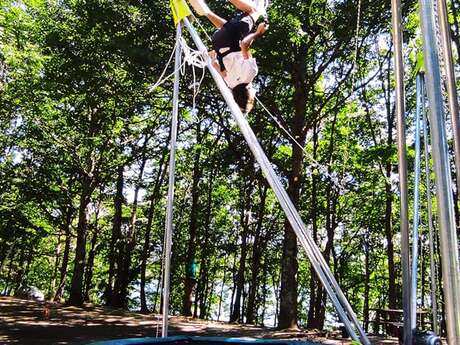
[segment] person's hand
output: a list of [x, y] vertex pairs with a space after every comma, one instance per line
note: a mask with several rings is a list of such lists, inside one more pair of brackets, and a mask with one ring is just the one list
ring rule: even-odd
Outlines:
[[213, 60], [215, 60], [217, 56], [216, 51], [212, 50], [208, 52], [209, 57]]
[[259, 24], [256, 31], [256, 34], [259, 35], [259, 36], [264, 34], [268, 29], [268, 24], [267, 24], [264, 22], [263, 22]]
[[217, 70], [220, 71], [220, 66], [217, 60], [213, 60], [212, 62], [212, 66]]

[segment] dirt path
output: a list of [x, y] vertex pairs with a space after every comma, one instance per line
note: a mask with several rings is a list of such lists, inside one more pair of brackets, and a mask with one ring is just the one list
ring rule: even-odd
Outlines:
[[[0, 344], [43, 345], [61, 344], [80, 345], [100, 340], [136, 337], [154, 337], [159, 336], [161, 329], [160, 316], [126, 312], [121, 310], [90, 306], [84, 308], [66, 307], [59, 304], [41, 303], [0, 296]], [[350, 345], [349, 341], [338, 339], [327, 339], [320, 337], [316, 334], [305, 332], [281, 332], [273, 329], [238, 325], [221, 322], [212, 322], [180, 317], [172, 317], [170, 321], [170, 335], [191, 335], [235, 337], [243, 337], [310, 340], [333, 345]], [[397, 345], [394, 340], [373, 339], [373, 344], [380, 345]]]

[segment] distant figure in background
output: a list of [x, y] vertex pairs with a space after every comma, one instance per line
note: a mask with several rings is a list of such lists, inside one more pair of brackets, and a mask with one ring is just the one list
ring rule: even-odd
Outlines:
[[255, 25], [259, 18], [265, 15], [265, 8], [257, 8], [255, 2], [248, 0], [229, 0], [235, 7], [243, 12], [237, 15], [229, 21], [227, 21], [217, 15], [209, 9], [204, 0], [189, 0], [189, 1], [197, 13], [202, 16], [206, 16], [218, 29], [214, 34], [212, 38], [213, 50], [210, 55], [213, 60], [213, 65], [219, 72], [229, 87], [232, 91], [234, 99], [244, 113], [248, 113], [252, 110], [256, 93], [252, 83], [258, 72], [256, 60], [252, 56], [249, 50], [255, 39], [262, 36], [268, 28], [268, 24], [265, 20], [258, 25], [254, 32]]
[[50, 310], [46, 305], [43, 310], [43, 316], [45, 319], [49, 319], [51, 314], [50, 311]]

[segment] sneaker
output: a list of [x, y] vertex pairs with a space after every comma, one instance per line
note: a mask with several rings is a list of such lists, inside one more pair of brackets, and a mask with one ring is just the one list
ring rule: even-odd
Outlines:
[[205, 0], [189, 0], [190, 3], [199, 16], [204, 16], [208, 15], [211, 12], [209, 8], [205, 2], [203, 1]]

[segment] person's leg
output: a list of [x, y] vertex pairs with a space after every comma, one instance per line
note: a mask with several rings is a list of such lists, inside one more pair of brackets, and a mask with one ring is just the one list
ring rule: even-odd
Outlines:
[[236, 8], [246, 13], [251, 14], [257, 11], [256, 7], [254, 2], [250, 0], [229, 0]]
[[206, 16], [211, 22], [215, 27], [219, 29], [223, 27], [223, 26], [227, 21], [214, 13], [214, 12], [210, 11]]
[[219, 29], [226, 23], [226, 20], [225, 20], [217, 15], [215, 13], [211, 11], [204, 0], [189, 0], [190, 3], [196, 12], [201, 16], [206, 16], [211, 22], [211, 23]]
[[211, 12], [204, 0], [189, 0], [189, 2], [197, 13], [198, 15], [202, 16], [206, 16]]

